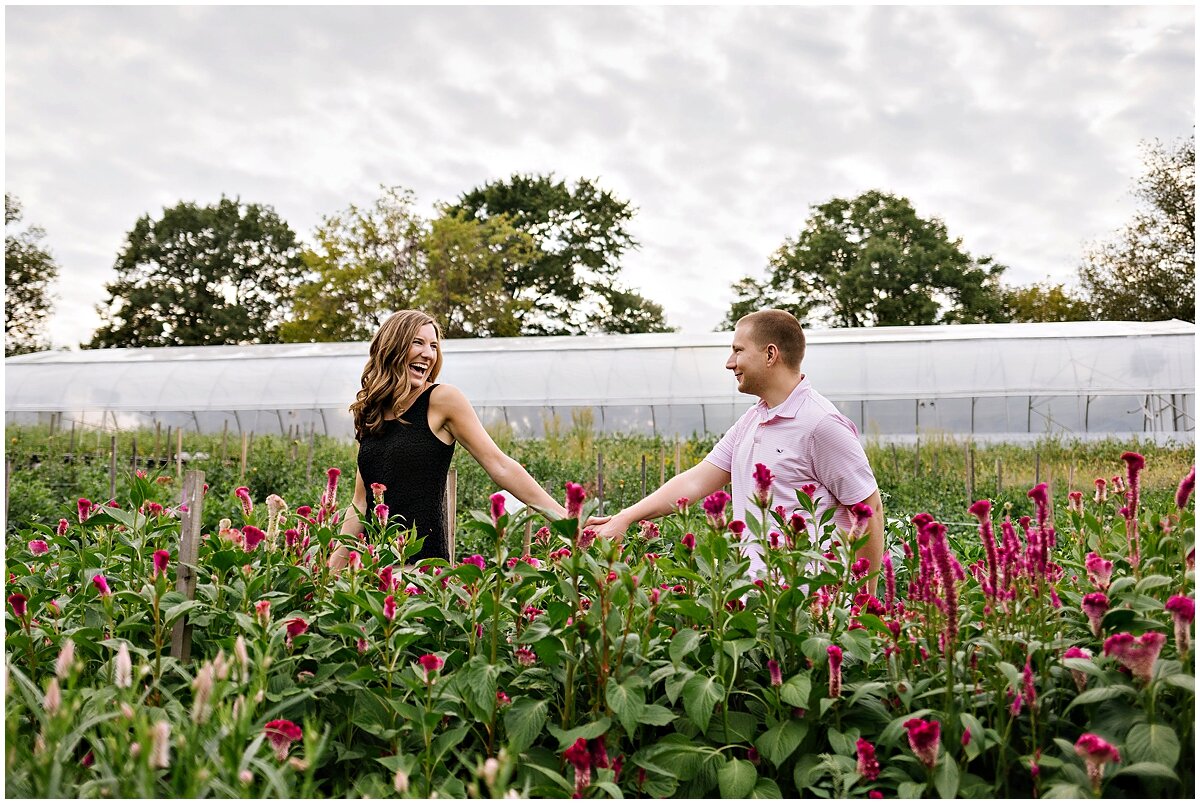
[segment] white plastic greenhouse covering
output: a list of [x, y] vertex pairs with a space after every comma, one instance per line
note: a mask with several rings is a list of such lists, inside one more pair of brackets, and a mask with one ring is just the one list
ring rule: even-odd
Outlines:
[[[1019, 440], [1049, 433], [1083, 436], [1153, 434], [1158, 438], [1194, 441], [1195, 325], [1183, 321], [1149, 323], [1097, 322], [899, 327], [810, 331], [803, 369], [814, 385], [856, 423], [861, 433], [901, 439], [933, 431]], [[358, 389], [368, 343], [334, 343], [96, 350], [40, 353], [6, 359], [6, 423], [43, 423], [56, 413], [61, 423], [124, 429], [160, 425], [206, 432], [317, 433], [350, 438], [353, 428], [347, 408]], [[461, 387], [486, 424], [507, 423], [518, 436], [539, 436], [553, 416], [566, 429], [580, 409], [590, 409], [594, 427], [603, 432], [655, 433], [668, 436], [723, 432], [755, 400], [739, 393], [725, 364], [732, 336], [715, 333], [451, 340], [443, 342], [444, 364], [440, 380]]]

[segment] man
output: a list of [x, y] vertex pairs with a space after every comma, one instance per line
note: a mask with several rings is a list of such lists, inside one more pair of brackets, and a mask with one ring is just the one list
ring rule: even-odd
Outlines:
[[[789, 512], [797, 507], [796, 490], [809, 483], [817, 487], [812, 495], [818, 514], [836, 505], [834, 523], [840, 530], [849, 530], [853, 522], [851, 507], [865, 502], [874, 512], [868, 523], [869, 540], [857, 557], [868, 557], [872, 571], [879, 568], [883, 553], [883, 514], [881, 496], [853, 423], [814, 389], [800, 370], [806, 344], [801, 326], [793, 315], [783, 310], [763, 310], [739, 319], [726, 367], [734, 373], [740, 391], [760, 398], [726, 433], [701, 463], [673, 478], [647, 497], [612, 516], [597, 528], [599, 535], [609, 538], [621, 537], [633, 523], [670, 513], [681, 496], [696, 502], [731, 482], [735, 518], [744, 520], [754, 489], [754, 465], [762, 463], [773, 472], [772, 506], [783, 505]], [[760, 575], [764, 567], [757, 537], [748, 544], [752, 575]]]

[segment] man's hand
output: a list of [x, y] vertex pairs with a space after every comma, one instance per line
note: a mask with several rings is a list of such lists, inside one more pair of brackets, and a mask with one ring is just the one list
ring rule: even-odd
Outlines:
[[595, 530], [598, 538], [602, 538], [612, 541], [622, 541], [628, 529], [628, 524], [619, 519], [617, 515], [609, 515], [609, 516], [589, 518], [585, 526]]

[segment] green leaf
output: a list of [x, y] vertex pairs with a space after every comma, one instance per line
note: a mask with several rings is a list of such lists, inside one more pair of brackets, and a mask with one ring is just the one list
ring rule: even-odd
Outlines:
[[1170, 768], [1175, 766], [1179, 759], [1181, 748], [1177, 735], [1170, 727], [1160, 724], [1141, 723], [1133, 727], [1126, 737], [1124, 747], [1126, 754], [1125, 761], [1158, 763]]
[[526, 697], [520, 697], [507, 708], [504, 714], [504, 724], [508, 738], [508, 744], [514, 755], [519, 754], [527, 750], [541, 732], [546, 722], [549, 702], [545, 700], [536, 700]]
[[1178, 673], [1167, 676], [1163, 679], [1165, 683], [1194, 693], [1195, 690], [1194, 677], [1183, 673]]
[[1076, 784], [1064, 782], [1060, 782], [1053, 785], [1043, 793], [1043, 798], [1089, 798], [1089, 793], [1085, 789]]
[[807, 673], [799, 673], [786, 681], [780, 689], [781, 699], [786, 703], [795, 707], [808, 708], [809, 700], [811, 693], [811, 676]]
[[165, 611], [163, 615], [163, 619], [164, 625], [170, 625], [181, 616], [185, 613], [201, 605], [201, 601], [191, 600], [186, 600]]
[[1172, 580], [1166, 576], [1154, 574], [1146, 576], [1136, 583], [1135, 591], [1139, 593], [1143, 593], [1149, 590], [1171, 585]]
[[684, 708], [690, 719], [703, 731], [707, 731], [716, 704], [724, 699], [725, 693], [724, 687], [713, 678], [697, 674], [688, 680], [683, 689]]
[[947, 799], [955, 798], [958, 790], [960, 775], [958, 767], [952, 755], [947, 752], [943, 752], [936, 768], [934, 778], [934, 784], [942, 798]]
[[602, 736], [608, 732], [612, 723], [611, 719], [607, 717], [602, 717], [596, 721], [565, 731], [552, 723], [547, 726], [548, 731], [560, 741], [559, 750], [564, 751], [581, 738], [589, 740]]
[[644, 695], [641, 688], [628, 682], [622, 684], [617, 682], [615, 678], [610, 677], [607, 684], [605, 697], [608, 705], [619, 720], [627, 735], [633, 736], [640, 721], [644, 704]]
[[698, 648], [704, 635], [700, 632], [689, 628], [680, 631], [672, 638], [669, 653], [672, 661], [676, 666], [687, 655]]
[[1160, 778], [1178, 782], [1179, 778], [1174, 771], [1170, 768], [1155, 762], [1140, 762], [1120, 768], [1113, 776], [1130, 776]]
[[897, 790], [897, 798], [902, 799], [917, 799], [922, 798], [926, 786], [922, 783], [910, 781], [906, 781], [899, 784]]
[[660, 705], [651, 704], [643, 707], [640, 717], [640, 722], [645, 725], [658, 726], [668, 725], [676, 719], [677, 715], [669, 709]]
[[1094, 703], [1119, 697], [1123, 695], [1136, 695], [1136, 689], [1123, 685], [1111, 685], [1113, 686], [1101, 687], [1087, 690], [1077, 695], [1067, 708], [1068, 710], [1077, 705]]
[[440, 734], [434, 742], [432, 748], [433, 756], [436, 763], [448, 750], [462, 741], [464, 736], [470, 731], [470, 726], [461, 726]]
[[721, 797], [725, 799], [737, 799], [747, 797], [755, 788], [758, 776], [753, 764], [746, 760], [730, 759], [718, 771], [717, 776], [719, 789]]
[[781, 767], [801, 743], [807, 732], [807, 725], [802, 721], [789, 720], [776, 725], [763, 734], [756, 740], [755, 744], [760, 753], [777, 767]]
[[778, 785], [774, 780], [767, 778], [759, 778], [756, 782], [755, 787], [749, 797], [753, 799], [782, 799], [782, 793]]

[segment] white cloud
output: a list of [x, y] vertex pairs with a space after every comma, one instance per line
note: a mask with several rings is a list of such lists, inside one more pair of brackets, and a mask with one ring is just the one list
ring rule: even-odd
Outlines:
[[627, 258], [625, 281], [663, 305], [670, 320], [688, 331], [709, 331], [723, 316], [739, 276], [763, 274], [770, 253], [802, 227], [811, 205], [875, 187], [909, 197], [921, 215], [940, 217], [972, 253], [992, 255], [1009, 267], [1010, 282], [1070, 281], [1084, 243], [1112, 233], [1131, 212], [1130, 184], [1140, 167], [1139, 140], [1188, 136], [1194, 121], [1194, 13], [1187, 7], [796, 8], [430, 7], [21, 7], [6, 10], [6, 189], [23, 199], [27, 221], [44, 226], [63, 270], [52, 336], [61, 345], [89, 339], [120, 242], [137, 217], [185, 199], [208, 203], [224, 194], [271, 205], [301, 234], [347, 203], [370, 203], [379, 184], [411, 186], [426, 207], [513, 172], [554, 172], [563, 178], [592, 177], [639, 208], [633, 231], [643, 247]]

